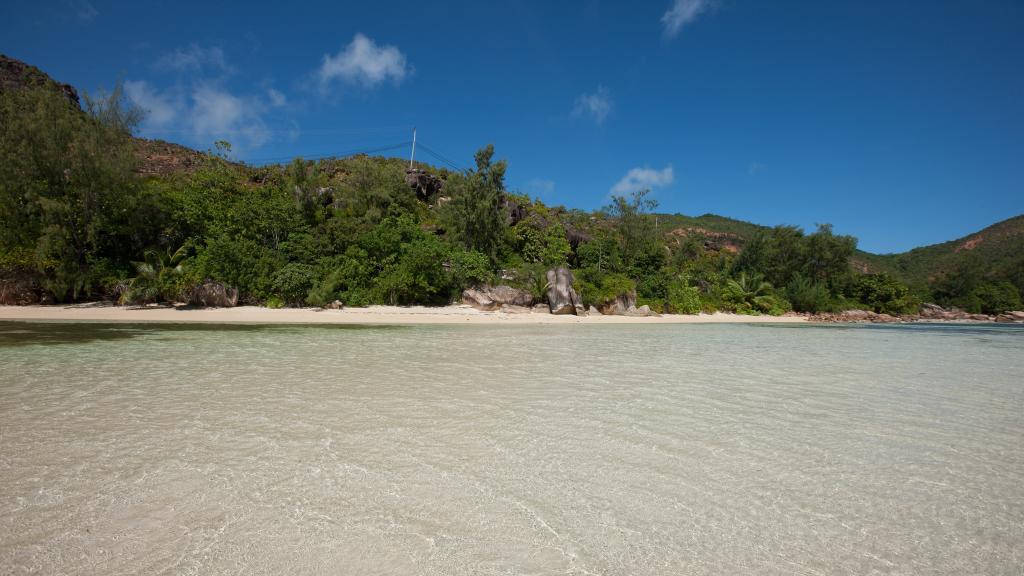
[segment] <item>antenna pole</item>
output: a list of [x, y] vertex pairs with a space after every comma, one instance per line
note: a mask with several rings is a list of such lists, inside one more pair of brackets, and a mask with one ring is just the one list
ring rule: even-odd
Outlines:
[[412, 170], [413, 166], [415, 152], [416, 138], [416, 129], [414, 126], [413, 129], [412, 150], [411, 152], [409, 169]]

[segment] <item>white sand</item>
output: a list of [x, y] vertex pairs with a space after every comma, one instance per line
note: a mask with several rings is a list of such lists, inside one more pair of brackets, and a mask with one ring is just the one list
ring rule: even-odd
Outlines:
[[693, 315], [663, 315], [659, 317], [595, 316], [553, 315], [541, 312], [519, 313], [483, 312], [466, 305], [453, 305], [442, 307], [421, 307], [375, 306], [337, 310], [326, 310], [315, 308], [300, 308], [272, 309], [253, 306], [222, 308], [127, 307], [95, 304], [66, 306], [0, 306], [0, 320], [164, 322], [248, 323], [267, 324], [277, 323], [310, 324], [328, 323], [343, 324], [506, 324], [534, 325], [539, 324], [642, 324], [717, 323], [798, 323], [807, 321], [802, 317], [747, 316], [721, 313]]

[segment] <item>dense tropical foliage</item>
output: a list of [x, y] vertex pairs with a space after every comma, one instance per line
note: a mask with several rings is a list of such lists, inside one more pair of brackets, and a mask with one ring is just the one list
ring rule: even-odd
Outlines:
[[880, 265], [865, 274], [855, 237], [836, 235], [827, 224], [809, 234], [794, 225], [765, 228], [713, 216], [659, 215], [648, 191], [613, 197], [607, 207], [591, 213], [557, 207], [505, 190], [506, 164], [489, 144], [475, 155], [475, 168], [461, 172], [432, 169], [445, 183], [440, 193], [421, 201], [405, 182], [405, 162], [366, 155], [252, 168], [229, 161], [230, 145], [220, 142], [197, 170], [159, 176], [139, 176], [131, 131], [139, 117], [115, 92], [100, 100], [88, 100], [84, 112], [55, 91], [39, 88], [0, 92], [0, 273], [32, 274], [57, 302], [104, 298], [138, 303], [182, 300], [195, 284], [211, 279], [239, 289], [242, 302], [280, 306], [325, 305], [339, 299], [347, 305], [388, 304], [444, 304], [456, 299], [464, 288], [483, 283], [508, 282], [542, 297], [547, 287], [545, 269], [569, 265], [585, 302], [598, 305], [635, 290], [639, 302], [661, 311], [685, 313], [719, 310], [748, 314], [780, 314], [789, 310], [816, 312], [861, 307], [892, 314], [912, 311], [925, 299], [987, 313], [1021, 308], [1024, 259], [1012, 260], [1000, 274], [987, 274], [975, 259], [963, 258], [955, 270], [926, 282], [905, 284], [896, 269]]

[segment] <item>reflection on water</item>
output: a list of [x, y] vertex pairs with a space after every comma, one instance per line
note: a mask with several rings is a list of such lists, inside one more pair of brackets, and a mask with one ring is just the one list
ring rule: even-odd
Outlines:
[[[117, 340], [135, 338], [145, 336], [158, 337], [162, 335], [175, 336], [184, 332], [211, 332], [226, 333], [235, 332], [272, 331], [280, 333], [301, 331], [310, 327], [302, 325], [276, 324], [270, 325], [242, 324], [164, 323], [120, 323], [92, 322], [88, 323], [56, 321], [44, 322], [0, 321], [0, 347], [9, 346], [30, 346], [52, 344], [67, 344], [86, 343], [99, 340]], [[333, 330], [396, 329], [400, 326], [376, 326], [340, 325], [315, 325], [318, 329]]]
[[1020, 574], [1024, 553], [1024, 331], [1007, 326], [475, 326], [354, 329], [336, 326], [250, 326], [0, 323], [0, 574], [350, 573], [355, 574], [857, 574], [869, 573]]

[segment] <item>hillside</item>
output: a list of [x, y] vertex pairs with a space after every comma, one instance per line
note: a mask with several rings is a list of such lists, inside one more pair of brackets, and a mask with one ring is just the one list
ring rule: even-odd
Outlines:
[[[834, 310], [866, 305], [878, 311], [911, 310], [923, 300], [987, 311], [1017, 309], [1024, 280], [1024, 216], [1012, 218], [961, 239], [887, 256], [854, 250], [855, 238], [786, 227], [773, 228], [717, 215], [650, 214], [643, 193], [615, 200], [607, 211], [591, 212], [549, 206], [505, 190], [506, 161], [495, 159], [493, 146], [482, 147], [474, 158], [477, 168], [457, 173], [420, 163], [428, 174], [406, 172], [406, 160], [362, 155], [252, 167], [173, 143], [132, 137], [131, 107], [113, 96], [98, 105], [86, 96], [84, 111], [75, 89], [22, 62], [0, 55], [0, 212], [7, 218], [0, 240], [0, 265], [32, 279], [34, 293], [71, 301], [94, 295], [141, 300], [177, 297], [201, 281], [213, 279], [237, 288], [243, 301], [299, 304], [342, 300], [349, 303], [442, 303], [458, 296], [462, 288], [499, 278], [519, 283], [521, 289], [539, 292], [545, 268], [571, 266], [585, 301], [599, 304], [626, 292], [658, 309], [768, 312]], [[161, 269], [167, 264], [166, 278], [131, 277], [136, 271]], [[185, 268], [170, 266], [178, 257], [189, 259]], [[896, 279], [863, 276], [885, 271]], [[81, 206], [104, 206], [103, 211], [81, 210]], [[436, 183], [424, 188], [418, 177]]]
[[856, 257], [873, 270], [888, 272], [912, 286], [924, 286], [938, 281], [945, 275], [953, 274], [970, 266], [978, 268], [981, 276], [1003, 279], [1018, 279], [1024, 272], [1024, 214], [991, 225], [982, 230], [958, 239], [938, 244], [916, 248], [903, 253], [883, 255], [861, 253]]
[[[194, 171], [200, 166], [205, 155], [200, 152], [181, 145], [160, 140], [152, 140], [136, 137], [131, 139], [135, 154], [139, 161], [136, 171], [143, 175], [166, 175], [174, 173], [189, 173]], [[62, 93], [73, 108], [80, 111], [82, 106], [78, 91], [72, 85], [57, 82], [40, 69], [0, 53], [0, 91], [42, 88], [49, 88]]]

